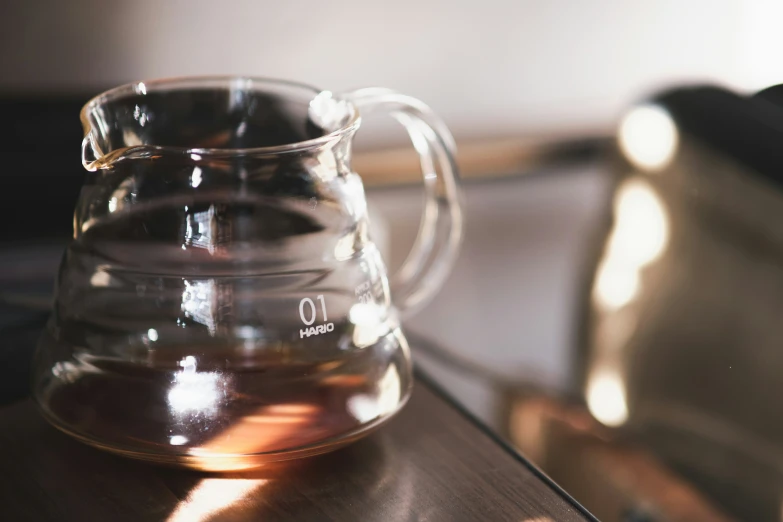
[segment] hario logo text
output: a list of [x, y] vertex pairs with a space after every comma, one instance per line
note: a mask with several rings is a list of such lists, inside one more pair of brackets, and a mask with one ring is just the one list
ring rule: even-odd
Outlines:
[[328, 323], [324, 325], [314, 326], [307, 328], [300, 329], [300, 339], [314, 335], [319, 335], [325, 333], [334, 331], [334, 323]]

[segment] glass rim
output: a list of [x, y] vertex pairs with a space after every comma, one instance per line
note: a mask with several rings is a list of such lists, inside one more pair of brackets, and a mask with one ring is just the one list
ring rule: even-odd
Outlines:
[[[130, 82], [112, 88], [94, 96], [84, 104], [80, 112], [80, 118], [86, 139], [95, 145], [95, 136], [92, 131], [95, 126], [90, 117], [92, 111], [103, 104], [129, 96], [146, 94], [152, 92], [161, 92], [183, 90], [187, 88], [232, 88], [250, 91], [264, 92], [264, 86], [300, 90], [312, 94], [314, 98], [323, 93], [332, 93], [300, 82], [265, 77], [236, 75], [205, 75], [203, 76], [182, 76]], [[279, 145], [244, 148], [204, 148], [146, 144], [127, 147], [126, 152], [142, 150], [188, 154], [197, 154], [203, 156], [269, 155], [313, 149], [338, 140], [357, 129], [361, 120], [358, 110], [351, 101], [334, 95], [334, 99], [347, 103], [350, 112], [347, 121], [339, 127], [320, 136], [296, 142]], [[102, 152], [101, 157], [112, 154]]]

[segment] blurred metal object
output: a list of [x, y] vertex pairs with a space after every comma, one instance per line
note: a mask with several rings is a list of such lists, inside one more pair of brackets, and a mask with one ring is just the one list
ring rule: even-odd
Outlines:
[[657, 521], [704, 520], [780, 521], [783, 496], [783, 322], [783, 127], [783, 108], [775, 103], [779, 88], [749, 98], [711, 86], [669, 91], [630, 109], [619, 126], [614, 190], [584, 291], [584, 312], [575, 367], [578, 378], [573, 390], [584, 416], [550, 403], [531, 403], [518, 394], [510, 398], [508, 431], [513, 440], [584, 505], [606, 521], [630, 520], [627, 510], [642, 506], [646, 514], [640, 519]]
[[[610, 149], [612, 142], [608, 134], [595, 132], [586, 135], [511, 136], [489, 140], [466, 140], [458, 142], [457, 158], [462, 179], [482, 179], [518, 176], [547, 167], [584, 162]], [[406, 147], [362, 152], [356, 154], [353, 166], [361, 172], [367, 186], [395, 185], [419, 182], [418, 159]]]

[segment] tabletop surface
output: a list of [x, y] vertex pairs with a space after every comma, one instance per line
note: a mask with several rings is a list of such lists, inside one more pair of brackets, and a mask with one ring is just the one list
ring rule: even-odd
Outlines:
[[437, 521], [478, 520], [540, 522], [592, 520], [580, 508], [521, 458], [496, 441], [420, 377], [409, 404], [388, 425], [363, 440], [330, 454], [273, 466], [251, 472], [217, 475], [158, 467], [117, 457], [82, 445], [54, 429], [41, 418], [31, 400], [24, 400], [2, 407], [0, 417], [0, 520], [15, 521], [190, 521], [299, 520], [374, 521]]

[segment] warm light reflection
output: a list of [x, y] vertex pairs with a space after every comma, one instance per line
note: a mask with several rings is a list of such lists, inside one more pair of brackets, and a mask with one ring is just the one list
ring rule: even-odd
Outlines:
[[349, 320], [354, 326], [352, 337], [353, 344], [359, 348], [363, 348], [375, 344], [379, 338], [388, 333], [388, 326], [384, 316], [384, 309], [380, 306], [374, 303], [357, 303], [351, 306], [349, 313]]
[[593, 300], [600, 311], [614, 313], [601, 315], [596, 320], [596, 330], [594, 334], [598, 343], [594, 356], [596, 360], [588, 374], [586, 389], [587, 404], [591, 414], [600, 422], [612, 428], [626, 423], [629, 414], [620, 360], [622, 348], [633, 333], [636, 323], [633, 307], [619, 311], [634, 301], [640, 293], [643, 285], [642, 270], [660, 258], [666, 250], [670, 239], [669, 217], [663, 201], [649, 182], [638, 177], [624, 181], [618, 189], [614, 201], [614, 226], [610, 233], [603, 256], [598, 267], [593, 289]]
[[219, 388], [220, 374], [216, 372], [196, 372], [197, 363], [195, 357], [187, 356], [178, 364], [182, 367], [182, 371], [175, 374], [174, 383], [168, 394], [168, 404], [172, 411], [178, 414], [190, 412], [207, 413], [215, 413], [221, 393]]
[[[138, 196], [137, 179], [133, 177], [129, 177], [121, 182], [112, 192], [107, 204], [108, 213], [113, 213], [125, 210], [128, 207], [135, 204]], [[134, 140], [139, 140], [135, 137], [129, 137], [130, 143]]]
[[147, 113], [138, 105], [135, 106], [133, 114], [135, 120], [139, 123], [141, 127], [144, 127], [148, 121], [151, 121], [151, 119]]
[[201, 184], [202, 180], [202, 171], [200, 167], [195, 167], [191, 175], [191, 187], [196, 188]]
[[217, 326], [215, 317], [218, 304], [215, 291], [216, 285], [215, 281], [210, 279], [205, 281], [192, 281], [184, 280], [184, 290], [182, 294], [181, 305], [181, 309], [185, 314], [185, 316], [207, 327], [210, 333], [214, 335]]
[[169, 443], [176, 446], [179, 445], [183, 445], [187, 443], [188, 441], [187, 437], [180, 435], [174, 435], [169, 438]]
[[[216, 210], [214, 205], [210, 205], [208, 209], [204, 211], [191, 213], [187, 215], [185, 223], [185, 231], [183, 247], [187, 246], [206, 249], [213, 255], [216, 251], [219, 239], [219, 231], [216, 216]], [[197, 166], [193, 174], [195, 176], [198, 169], [198, 179], [200, 184], [201, 172]]]
[[332, 181], [338, 174], [338, 169], [336, 159], [334, 154], [329, 148], [316, 155], [312, 155], [302, 160], [305, 167], [317, 178], [326, 183]]
[[606, 250], [597, 272], [593, 293], [594, 302], [602, 308], [611, 310], [618, 309], [632, 302], [641, 289], [641, 269], [658, 259], [666, 249], [669, 239], [669, 225], [668, 214], [660, 197], [649, 183], [640, 179], [626, 180], [619, 188], [614, 203], [614, 213], [615, 223], [608, 240]]
[[637, 294], [640, 288], [640, 276], [637, 267], [625, 265], [607, 258], [599, 267], [596, 279], [594, 297], [597, 303], [606, 309], [619, 309], [631, 302]]
[[68, 383], [72, 383], [79, 379], [85, 373], [85, 370], [90, 370], [90, 368], [84, 368], [83, 365], [79, 366], [67, 361], [55, 363], [52, 369], [52, 374], [60, 380]]
[[340, 261], [350, 259], [356, 252], [356, 236], [352, 233], [348, 233], [339, 238], [335, 243], [334, 254], [336, 260]]
[[619, 188], [614, 202], [615, 226], [610, 239], [609, 248], [611, 257], [620, 258], [639, 266], [643, 266], [657, 259], [665, 249], [669, 236], [669, 226], [667, 214], [661, 199], [649, 183], [640, 179], [631, 179], [622, 184]]
[[237, 420], [224, 430], [198, 446], [189, 449], [188, 453], [197, 460], [200, 470], [216, 471], [254, 467], [258, 463], [245, 458], [249, 455], [261, 454], [280, 450], [307, 446], [317, 440], [322, 433], [323, 425], [319, 425], [324, 413], [318, 405], [305, 403], [286, 403], [260, 407]]
[[264, 479], [208, 478], [202, 480], [188, 495], [186, 499], [180, 502], [168, 518], [166, 522], [203, 522], [211, 519], [217, 514], [229, 508], [238, 507], [248, 496], [251, 492], [264, 485], [268, 480]]
[[399, 374], [395, 365], [390, 365], [384, 375], [379, 382], [374, 394], [357, 394], [348, 399], [347, 406], [350, 413], [360, 422], [364, 423], [391, 413], [399, 406], [401, 389]]
[[354, 219], [359, 222], [359, 227], [367, 224], [361, 220], [368, 214], [367, 200], [365, 195], [364, 186], [361, 177], [356, 174], [350, 174], [345, 177], [345, 181], [341, 187], [342, 194], [346, 212]]
[[634, 108], [627, 113], [620, 123], [618, 134], [619, 145], [629, 161], [639, 168], [645, 170], [659, 170], [668, 165], [674, 156], [677, 148], [679, 139], [676, 126], [669, 113], [659, 106], [651, 105], [643, 105]]
[[111, 286], [112, 280], [111, 276], [106, 270], [105, 264], [97, 267], [90, 279], [91, 286], [96, 287], [107, 287]]
[[349, 106], [346, 101], [335, 98], [331, 91], [322, 91], [310, 101], [308, 109], [308, 118], [322, 128], [330, 132], [336, 130], [341, 127], [350, 114]]
[[611, 427], [616, 427], [625, 423], [628, 418], [628, 411], [625, 386], [619, 371], [607, 368], [596, 368], [588, 375], [586, 399], [588, 407], [591, 413], [599, 422]]

